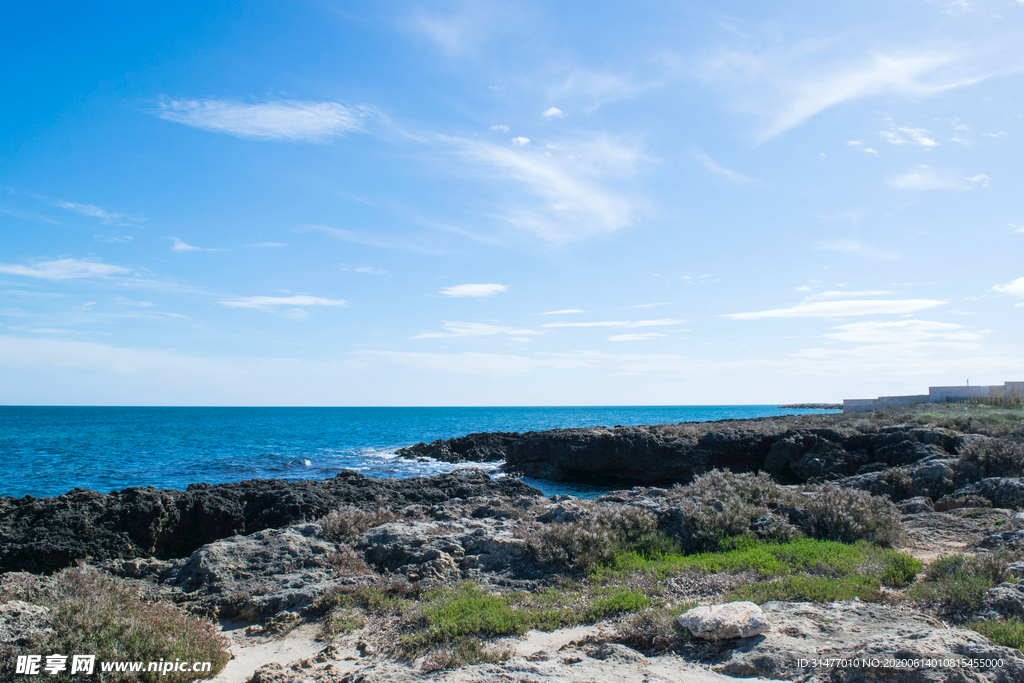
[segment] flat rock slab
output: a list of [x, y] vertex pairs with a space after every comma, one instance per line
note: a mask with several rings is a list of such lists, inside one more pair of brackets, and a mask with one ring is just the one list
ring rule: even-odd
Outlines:
[[[969, 630], [947, 628], [929, 617], [889, 606], [852, 601], [830, 604], [772, 602], [761, 606], [773, 628], [767, 633], [756, 637], [731, 641], [735, 645], [720, 651], [714, 670], [738, 677], [752, 676], [803, 681], [846, 683], [857, 681], [884, 681], [888, 683], [1008, 683], [1024, 680], [1024, 656], [1017, 650], [993, 645], [981, 635]], [[962, 668], [939, 665], [922, 660], [964, 659], [1001, 660], [1002, 666]]]

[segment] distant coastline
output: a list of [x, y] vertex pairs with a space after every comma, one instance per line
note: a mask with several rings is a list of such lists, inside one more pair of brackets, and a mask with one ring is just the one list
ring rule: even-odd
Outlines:
[[842, 410], [843, 406], [842, 403], [797, 403], [778, 406], [779, 409], [791, 409], [814, 410]]

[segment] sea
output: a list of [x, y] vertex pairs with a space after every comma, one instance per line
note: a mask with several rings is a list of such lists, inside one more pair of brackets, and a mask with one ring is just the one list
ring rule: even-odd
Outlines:
[[[337, 408], [237, 407], [72, 407], [0, 406], [0, 496], [55, 496], [79, 487], [104, 492], [139, 486], [184, 489], [192, 482], [223, 483], [259, 478], [324, 480], [343, 470], [353, 470], [370, 477], [410, 477], [445, 472], [464, 466], [403, 458], [394, 453], [399, 447], [485, 431], [525, 432], [561, 428], [672, 423], [830, 412], [836, 411], [784, 409], [766, 405], [725, 405], [721, 406], [490, 407], [341, 407]], [[549, 495], [565, 493], [592, 498], [607, 488], [525, 479]], [[500, 463], [488, 463], [481, 466], [496, 473]]]

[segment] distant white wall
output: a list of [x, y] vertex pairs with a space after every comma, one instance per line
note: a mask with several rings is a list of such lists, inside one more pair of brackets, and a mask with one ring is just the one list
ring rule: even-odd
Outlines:
[[947, 402], [951, 399], [956, 400], [965, 400], [973, 398], [985, 398], [1002, 396], [1007, 397], [1018, 395], [1024, 397], [1024, 381], [1008, 381], [1002, 385], [974, 386], [962, 385], [929, 387], [929, 393], [925, 395], [887, 396], [874, 399], [847, 399], [843, 401], [843, 413], [868, 412], [877, 409], [892, 407], [898, 407], [930, 402], [937, 403]]

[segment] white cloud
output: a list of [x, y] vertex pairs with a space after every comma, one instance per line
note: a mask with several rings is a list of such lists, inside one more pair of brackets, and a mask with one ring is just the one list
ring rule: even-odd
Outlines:
[[800, 44], [796, 47], [760, 53], [725, 50], [704, 64], [703, 78], [730, 88], [738, 106], [761, 116], [766, 122], [757, 135], [764, 142], [843, 102], [879, 95], [901, 95], [907, 97], [922, 97], [976, 83], [991, 77], [994, 73], [966, 77], [945, 74], [944, 67], [958, 67], [966, 56], [947, 51], [911, 50], [880, 52], [851, 59], [828, 53], [843, 47], [841, 41], [821, 41]]
[[608, 336], [607, 340], [612, 342], [631, 341], [642, 341], [656, 338], [665, 337], [666, 335], [662, 333], [651, 332], [649, 333], [634, 333]]
[[562, 110], [552, 106], [541, 114], [546, 118], [550, 119], [553, 118], [563, 118], [564, 114]]
[[737, 320], [751, 320], [767, 318], [834, 317], [891, 314], [906, 314], [943, 305], [949, 302], [939, 300], [914, 299], [910, 300], [842, 300], [798, 303], [792, 307], [755, 312], [722, 315], [721, 317]]
[[463, 284], [441, 289], [439, 293], [444, 296], [451, 297], [490, 297], [507, 290], [509, 286], [500, 284]]
[[829, 300], [834, 300], [838, 299], [849, 298], [892, 295], [895, 292], [887, 291], [825, 291], [806, 297], [804, 301]]
[[643, 155], [639, 148], [625, 145], [609, 136], [601, 135], [588, 140], [563, 142], [547, 146], [542, 150], [509, 147], [473, 140], [455, 140], [463, 146], [465, 156], [471, 163], [493, 170], [500, 179], [514, 181], [527, 191], [512, 194], [500, 217], [514, 227], [537, 235], [550, 242], [559, 244], [621, 229], [635, 222], [644, 203], [641, 199], [622, 195], [609, 186], [607, 179], [633, 176]]
[[129, 221], [139, 221], [141, 219], [116, 212], [106, 210], [91, 204], [84, 204], [62, 201], [54, 201], [56, 206], [87, 216], [98, 218], [105, 224], [116, 224], [123, 225]]
[[645, 309], [656, 308], [667, 304], [663, 302], [656, 302], [658, 303], [653, 303], [633, 305], [632, 308]]
[[1024, 297], [1024, 277], [1021, 277], [1014, 280], [1008, 284], [1002, 285], [997, 285], [993, 287], [994, 291], [1001, 293]]
[[698, 161], [712, 172], [723, 176], [734, 182], [746, 183], [757, 182], [757, 180], [735, 171], [729, 169], [722, 166], [705, 154], [695, 151], [692, 155], [694, 159]]
[[990, 179], [990, 177], [983, 173], [972, 177], [966, 177], [965, 180], [976, 183], [980, 183], [980, 185], [984, 187], [987, 186]]
[[281, 248], [286, 246], [286, 244], [278, 242], [264, 242], [262, 243], [257, 243], [248, 245], [249, 247], [258, 248]]
[[249, 308], [268, 309], [280, 306], [347, 306], [346, 301], [338, 299], [331, 299], [302, 295], [280, 297], [268, 296], [261, 296], [245, 297], [237, 299], [220, 301], [221, 305], [231, 308]]
[[397, 237], [375, 235], [371, 236], [340, 228], [322, 225], [307, 225], [292, 231], [297, 233], [312, 232], [321, 232], [349, 242], [378, 248], [399, 250], [438, 255], [446, 252], [434, 247], [418, 244], [410, 240]]
[[380, 275], [385, 275], [389, 272], [385, 269], [381, 269], [365, 266], [348, 266], [344, 264], [340, 264], [339, 269], [345, 272], [350, 272], [363, 274]]
[[936, 174], [928, 165], [920, 165], [917, 170], [893, 178], [888, 181], [890, 185], [899, 189], [909, 189], [924, 190], [962, 188], [962, 183]]
[[522, 136], [519, 136], [511, 139], [511, 144], [515, 146], [524, 147], [530, 143], [530, 139]]
[[507, 133], [510, 129], [508, 125], [502, 125], [492, 125], [490, 128], [491, 130], [503, 132]]
[[[1009, 224], [1009, 227], [1014, 228], [1014, 232], [1019, 233], [1024, 233], [1024, 225], [1018, 226], [1014, 224]], [[1021, 0], [1022, 3], [1024, 3], [1024, 0]]]
[[204, 251], [223, 251], [223, 249], [203, 248], [188, 244], [176, 237], [169, 238], [175, 243], [171, 246], [171, 250], [177, 252]]
[[857, 254], [873, 258], [884, 260], [900, 260], [899, 256], [890, 252], [870, 246], [854, 240], [841, 239], [836, 241], [821, 243], [816, 246], [817, 250], [831, 251], [835, 252]]
[[543, 324], [542, 327], [549, 328], [638, 328], [656, 326], [665, 326], [686, 323], [686, 320], [671, 319], [667, 319], [632, 321], [610, 321], [588, 322], [560, 322]]
[[878, 134], [882, 135], [889, 143], [896, 145], [913, 144], [927, 148], [939, 145], [935, 140], [927, 136], [932, 134], [928, 130], [919, 128], [901, 127], [894, 131], [883, 131]]
[[569, 74], [564, 80], [548, 89], [549, 100], [563, 101], [568, 100], [586, 102], [582, 109], [589, 113], [610, 102], [631, 98], [646, 91], [661, 87], [665, 84], [665, 80], [654, 80], [641, 83], [636, 82], [631, 76], [627, 76], [583, 68], [578, 68]]
[[491, 336], [502, 334], [523, 336], [528, 335], [537, 335], [541, 333], [528, 329], [523, 329], [476, 322], [466, 322], [444, 321], [443, 326], [447, 332], [426, 332], [415, 335], [411, 339], [430, 338], [470, 337]]
[[928, 342], [936, 340], [958, 342], [974, 342], [983, 340], [983, 334], [963, 325], [912, 319], [890, 322], [866, 321], [833, 327], [834, 332], [826, 333], [823, 337], [836, 341], [873, 344], [898, 344]]
[[45, 279], [57, 281], [69, 279], [76, 279], [97, 277], [102, 278], [130, 273], [128, 269], [94, 260], [68, 258], [44, 261], [36, 261], [29, 265], [7, 264], [0, 264], [0, 273], [4, 273]]
[[874, 156], [878, 156], [879, 152], [872, 148], [868, 147], [864, 149], [864, 153]]
[[559, 310], [544, 312], [536, 315], [553, 315], [574, 314], [585, 313], [585, 311], [581, 309], [563, 309]]
[[226, 100], [176, 100], [164, 98], [153, 113], [160, 118], [193, 127], [250, 139], [287, 141], [324, 142], [348, 132], [361, 130], [367, 109], [359, 107], [348, 107], [335, 102], [317, 102], [285, 100], [251, 104]]

